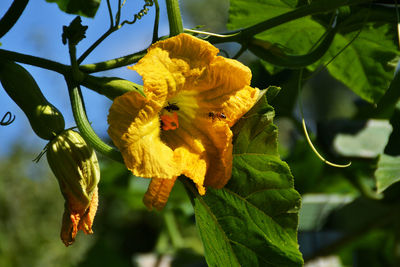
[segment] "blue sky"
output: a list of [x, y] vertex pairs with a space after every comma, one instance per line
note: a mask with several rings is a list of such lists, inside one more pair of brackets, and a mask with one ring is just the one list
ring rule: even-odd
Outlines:
[[[2, 44], [1, 48], [54, 60], [65, 64], [69, 64], [68, 48], [61, 43], [62, 26], [69, 24], [76, 16], [62, 13], [56, 4], [48, 3], [44, 0], [35, 0], [30, 2], [16, 25], [0, 40]], [[106, 39], [83, 63], [92, 63], [110, 59], [133, 53], [147, 47], [151, 41], [155, 9], [151, 8], [149, 14], [133, 25], [126, 25]], [[5, 156], [9, 151], [11, 145], [16, 142], [37, 148], [38, 154], [48, 141], [38, 138], [32, 131], [25, 115], [1, 87], [0, 92], [0, 118], [8, 111], [16, 115], [16, 120], [9, 126], [0, 126], [0, 156]], [[46, 98], [62, 112], [66, 121], [66, 128], [75, 126], [71, 111], [67, 89], [63, 77], [57, 73], [28, 65], [23, 65], [34, 77]], [[102, 137], [106, 137], [107, 124], [106, 119], [111, 101], [83, 87], [83, 92], [89, 118], [95, 131]], [[84, 40], [78, 45], [78, 56], [84, 51], [102, 34], [109, 28], [109, 20], [106, 1], [102, 1], [95, 19], [82, 18], [82, 24], [89, 26]], [[117, 76], [140, 83], [140, 78], [136, 73], [125, 68], [95, 74], [101, 76]], [[128, 18], [130, 13], [135, 14], [143, 5], [143, 1], [128, 1], [123, 10], [123, 18]], [[160, 27], [159, 32], [160, 36], [168, 34], [168, 24], [165, 12], [164, 1], [159, 1], [161, 13]], [[4, 15], [13, 0], [1, 0], [0, 5], [0, 15]]]

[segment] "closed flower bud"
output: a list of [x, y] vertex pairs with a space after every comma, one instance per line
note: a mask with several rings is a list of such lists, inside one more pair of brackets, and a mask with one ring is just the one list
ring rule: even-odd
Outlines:
[[145, 96], [143, 90], [143, 86], [139, 85], [127, 80], [115, 77], [99, 77], [88, 75], [87, 74], [81, 84], [99, 93], [104, 95], [110, 99], [113, 99], [127, 92], [133, 91], [137, 92], [143, 96]]
[[59, 183], [60, 188], [65, 200], [65, 208], [62, 225], [61, 234], [61, 239], [67, 247], [73, 243], [78, 230], [82, 230], [87, 234], [91, 234], [93, 220], [97, 209], [98, 201], [98, 191], [97, 187], [100, 177], [100, 170], [96, 154], [92, 148], [88, 146], [80, 134], [72, 130], [66, 130], [60, 134], [49, 143], [47, 150], [47, 159], [50, 166]]

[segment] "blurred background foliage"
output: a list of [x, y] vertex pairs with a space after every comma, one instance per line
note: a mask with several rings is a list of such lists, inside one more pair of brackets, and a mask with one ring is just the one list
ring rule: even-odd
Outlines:
[[[400, 266], [400, 184], [385, 183], [384, 178], [388, 171], [400, 178], [399, 126], [400, 109], [396, 109], [391, 117], [372, 119], [370, 115], [371, 105], [361, 99], [324, 71], [310, 79], [303, 85], [302, 95], [305, 117], [313, 141], [319, 150], [329, 159], [336, 162], [352, 161], [352, 167], [345, 169], [333, 168], [318, 160], [306, 141], [301, 128], [298, 101], [297, 79], [299, 74], [297, 70], [284, 70], [272, 75], [266, 69], [264, 64], [247, 52], [238, 59], [251, 67], [253, 74], [252, 85], [263, 89], [273, 84], [283, 89], [270, 104], [275, 108], [276, 114], [275, 122], [279, 128], [280, 154], [289, 165], [295, 178], [295, 186], [304, 198], [300, 214], [299, 237], [300, 248], [308, 266], [315, 266], [320, 263], [319, 257], [327, 257], [328, 266]], [[203, 250], [195, 225], [192, 206], [182, 185], [175, 186], [165, 211], [149, 213], [141, 202], [147, 187], [148, 180], [134, 178], [121, 164], [100, 158], [101, 172], [99, 210], [94, 223], [94, 236], [79, 235], [74, 245], [66, 249], [59, 239], [63, 202], [57, 183], [43, 158], [38, 164], [32, 162], [41, 149], [15, 144], [10, 153], [0, 158], [0, 266], [137, 266], [139, 262], [144, 266], [163, 266], [168, 263], [177, 266], [207, 266], [202, 256]], [[188, 26], [206, 25], [202, 30], [218, 32], [225, 31], [228, 15], [229, 1], [197, 0], [182, 1], [183, 19]], [[239, 46], [226, 44], [219, 46], [224, 54], [233, 55]], [[377, 187], [377, 178], [382, 183], [380, 191]], [[0, 131], [7, 131], [7, 127], [1, 127]]]

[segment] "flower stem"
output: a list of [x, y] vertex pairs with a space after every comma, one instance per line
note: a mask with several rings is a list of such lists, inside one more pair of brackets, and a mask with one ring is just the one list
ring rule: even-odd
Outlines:
[[110, 23], [110, 27], [113, 27], [114, 25], [114, 19], [111, 6], [110, 1], [111, 0], [107, 0], [107, 6], [109, 15]]
[[165, 210], [162, 214], [167, 230], [169, 236], [171, 240], [173, 247], [177, 249], [182, 247], [183, 245], [183, 239], [180, 233], [176, 223], [175, 217], [172, 211], [168, 210]]
[[15, 24], [22, 14], [29, 1], [30, 0], [14, 0], [12, 4], [8, 10], [2, 18], [1, 17], [0, 24], [0, 38], [4, 36], [14, 25]]
[[123, 160], [120, 152], [103, 142], [97, 135], [94, 131], [89, 122], [85, 113], [82, 100], [79, 86], [73, 86], [72, 82], [66, 77], [66, 80], [68, 85], [72, 109], [75, 121], [80, 132], [82, 136], [95, 150], [108, 157], [116, 161], [123, 163]]
[[79, 70], [78, 65], [76, 58], [76, 50], [75, 45], [68, 42], [72, 70], [70, 75], [65, 75], [69, 91], [70, 99], [74, 118], [78, 128], [83, 138], [96, 150], [106, 156], [112, 159], [123, 163], [122, 155], [119, 151], [111, 147], [102, 141], [94, 131], [89, 122], [86, 113], [82, 97], [80, 86], [75, 83], [83, 81], [84, 74]]
[[68, 66], [57, 62], [42, 58], [24, 54], [19, 53], [11, 51], [0, 49], [0, 58], [2, 58], [22, 63], [31, 65], [50, 70], [57, 72], [64, 75], [68, 73], [69, 72], [71, 68]]
[[182, 20], [179, 7], [179, 3], [178, 0], [166, 0], [166, 4], [168, 16], [170, 31], [170, 37], [177, 35], [183, 32], [183, 27]]
[[160, 9], [159, 7], [158, 0], [154, 0], [156, 15], [155, 13], [155, 18], [153, 30], [153, 34], [152, 43], [154, 43], [158, 40], [158, 36], [159, 20]]
[[75, 82], [79, 82], [80, 83], [84, 78], [84, 74], [80, 71], [78, 61], [77, 63], [76, 56], [76, 46], [69, 43], [68, 45], [71, 64], [71, 71], [73, 79]]
[[[147, 51], [146, 49], [136, 53], [113, 59], [106, 61], [91, 64], [81, 65], [79, 66], [80, 70], [86, 73], [93, 73], [108, 70], [125, 66], [138, 62], [146, 53]], [[1, 57], [1, 52], [0, 55]]]

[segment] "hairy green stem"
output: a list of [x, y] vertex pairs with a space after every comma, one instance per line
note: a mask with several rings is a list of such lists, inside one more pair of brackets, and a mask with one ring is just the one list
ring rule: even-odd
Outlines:
[[156, 15], [155, 13], [155, 18], [153, 30], [153, 34], [152, 43], [154, 43], [158, 40], [158, 36], [159, 20], [160, 9], [159, 7], [158, 0], [154, 0]]
[[[71, 71], [71, 67], [67, 65], [61, 63], [46, 59], [34, 56], [24, 54], [16, 52], [0, 49], [0, 59], [2, 58], [46, 69], [54, 71], [59, 73], [65, 75]], [[86, 73], [93, 73], [112, 69], [121, 67], [135, 63], [139, 61], [145, 55], [147, 50], [146, 49], [136, 53], [113, 59], [101, 62], [90, 64], [83, 65], [79, 66], [80, 70]]]
[[65, 75], [68, 87], [73, 115], [78, 128], [83, 138], [97, 151], [110, 158], [123, 163], [122, 155], [119, 151], [113, 148], [102, 141], [94, 131], [89, 122], [87, 118], [81, 91], [80, 86], [74, 83], [83, 81], [84, 74], [79, 70], [78, 65], [76, 58], [76, 49], [75, 45], [68, 42], [71, 65], [71, 75]]
[[123, 159], [121, 154], [119, 151], [103, 142], [97, 135], [94, 131], [89, 122], [85, 113], [82, 100], [79, 86], [74, 86], [68, 77], [65, 78], [67, 82], [69, 90], [71, 104], [74, 118], [78, 128], [82, 136], [95, 150], [104, 155], [116, 161], [123, 163]]
[[[84, 86], [88, 79], [99, 79], [98, 77], [94, 77], [80, 72], [81, 71], [87, 73], [92, 73], [119, 67], [135, 63], [136, 62], [145, 55], [146, 49], [138, 53], [131, 55], [107, 61], [98, 63], [79, 66], [79, 71], [74, 70], [77, 80], [74, 81]], [[39, 67], [45, 69], [51, 70], [59, 73], [63, 75], [69, 75], [73, 72], [71, 66], [65, 65], [60, 63], [45, 59], [37, 57], [0, 49], [0, 60], [5, 59], [14, 61]], [[88, 88], [101, 94], [107, 95], [106, 89], [102, 87], [97, 88], [97, 91], [93, 88], [88, 87]], [[110, 94], [115, 93], [115, 91], [111, 91]], [[75, 53], [72, 50], [71, 53]]]
[[1, 17], [0, 24], [0, 38], [4, 36], [14, 25], [20, 17], [25, 9], [29, 1], [30, 0], [14, 0], [12, 4], [8, 10], [2, 18]]
[[236, 30], [225, 34], [230, 34], [239, 33], [229, 37], [225, 37], [211, 36], [207, 39], [210, 43], [235, 42], [240, 42], [238, 43], [246, 42], [250, 38], [257, 34], [272, 28], [280, 25], [303, 17], [320, 13], [329, 12], [338, 8], [342, 6], [349, 5], [353, 5], [367, 3], [371, 2], [371, 0], [337, 0], [333, 1], [329, 0], [322, 0], [318, 1], [314, 1], [308, 5], [304, 5], [294, 10], [266, 20], [254, 25], [240, 30]]
[[177, 249], [181, 248], [183, 245], [183, 239], [180, 233], [176, 223], [175, 217], [172, 211], [170, 210], [164, 210], [162, 214], [167, 230], [169, 236], [171, 240], [173, 247]]
[[69, 43], [68, 45], [71, 64], [71, 70], [72, 76], [74, 81], [79, 83], [83, 81], [84, 77], [84, 73], [82, 73], [79, 69], [79, 65], [76, 59], [76, 46]]
[[57, 62], [42, 58], [34, 56], [24, 54], [11, 51], [0, 49], [0, 59], [2, 58], [22, 63], [31, 65], [50, 70], [57, 72], [64, 75], [68, 73], [72, 69], [68, 66]]
[[108, 70], [125, 66], [130, 65], [139, 61], [146, 54], [147, 50], [147, 49], [135, 53], [121, 57], [97, 63], [83, 65], [79, 66], [80, 70], [86, 73], [93, 73]]
[[170, 29], [170, 35], [171, 37], [179, 34], [183, 32], [183, 27], [182, 20], [179, 7], [179, 3], [178, 0], [166, 0], [166, 4], [168, 16], [169, 25]]

